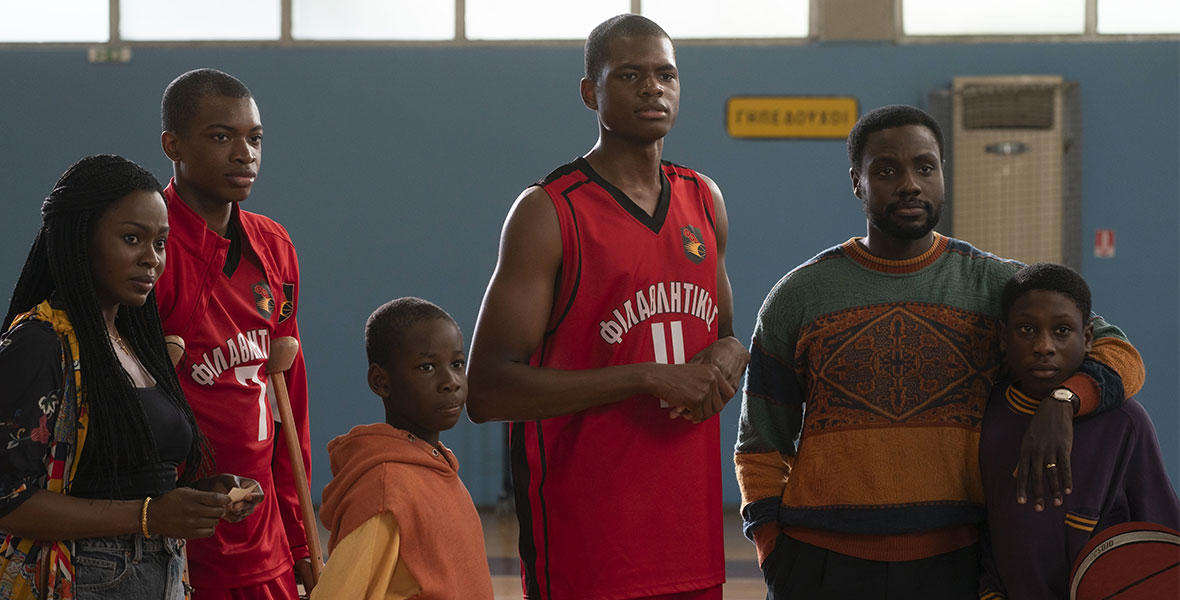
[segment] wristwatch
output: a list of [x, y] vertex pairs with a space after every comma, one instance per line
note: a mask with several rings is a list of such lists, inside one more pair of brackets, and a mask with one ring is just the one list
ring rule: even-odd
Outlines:
[[1060, 387], [1053, 390], [1050, 395], [1053, 399], [1062, 402], [1071, 404], [1074, 412], [1076, 413], [1080, 405], [1080, 400], [1076, 394], [1069, 389], [1064, 387]]

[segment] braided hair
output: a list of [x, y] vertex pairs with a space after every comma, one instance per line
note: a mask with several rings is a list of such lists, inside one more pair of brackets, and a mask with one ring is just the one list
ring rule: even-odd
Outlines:
[[[14, 290], [3, 326], [7, 327], [15, 317], [51, 297], [63, 305], [78, 340], [82, 378], [79, 400], [88, 403], [91, 430], [82, 461], [117, 471], [158, 461], [157, 448], [130, 378], [123, 369], [110, 342], [93, 283], [89, 246], [95, 222], [116, 202], [134, 191], [162, 192], [160, 184], [151, 173], [127, 159], [112, 154], [85, 157], [67, 169], [42, 205], [42, 223]], [[120, 306], [115, 321], [116, 328], [157, 383], [158, 388], [176, 406], [195, 433], [180, 483], [192, 483], [208, 469], [208, 446], [185, 399], [165, 347], [154, 289], [142, 307]]]

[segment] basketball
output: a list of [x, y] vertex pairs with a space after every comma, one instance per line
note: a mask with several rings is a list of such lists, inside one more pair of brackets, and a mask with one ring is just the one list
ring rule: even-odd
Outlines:
[[1070, 592], [1071, 600], [1115, 599], [1120, 600], [1174, 598], [1180, 597], [1180, 533], [1167, 527], [1145, 522], [1128, 522], [1108, 528], [1100, 532], [1083, 547], [1076, 560], [1072, 570]]

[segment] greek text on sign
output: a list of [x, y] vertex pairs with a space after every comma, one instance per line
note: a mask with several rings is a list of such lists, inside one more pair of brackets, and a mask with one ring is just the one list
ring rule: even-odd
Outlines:
[[741, 138], [824, 139], [846, 139], [858, 116], [858, 107], [856, 99], [851, 97], [749, 96], [731, 97], [727, 103], [727, 129], [730, 137]]

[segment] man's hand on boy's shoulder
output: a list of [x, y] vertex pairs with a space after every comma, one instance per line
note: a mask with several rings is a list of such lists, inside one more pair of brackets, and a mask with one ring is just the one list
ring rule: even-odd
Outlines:
[[1042, 401], [1030, 421], [1022, 442], [1014, 475], [1016, 479], [1016, 499], [1019, 504], [1025, 504], [1031, 495], [1034, 511], [1042, 511], [1045, 505], [1044, 494], [1046, 485], [1056, 507], [1064, 503], [1063, 496], [1072, 492], [1072, 474], [1070, 460], [1073, 437], [1073, 411], [1070, 404], [1046, 399]]

